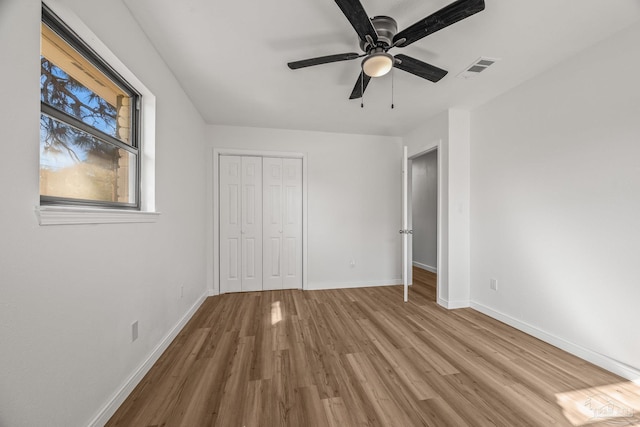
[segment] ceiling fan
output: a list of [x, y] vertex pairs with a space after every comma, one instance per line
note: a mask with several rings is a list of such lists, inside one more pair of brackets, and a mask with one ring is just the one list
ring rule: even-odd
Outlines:
[[357, 33], [363, 54], [353, 52], [331, 55], [296, 61], [288, 63], [288, 67], [293, 70], [306, 67], [341, 61], [351, 60], [363, 57], [362, 70], [354, 87], [349, 99], [361, 98], [371, 78], [383, 76], [394, 67], [410, 73], [436, 83], [446, 75], [447, 71], [406, 55], [400, 54], [394, 56], [388, 53], [391, 48], [398, 47], [405, 47], [424, 37], [481, 11], [485, 8], [484, 0], [458, 0], [432, 14], [401, 31], [397, 33], [397, 23], [393, 18], [386, 16], [376, 16], [370, 19], [359, 0], [335, 0], [338, 5]]

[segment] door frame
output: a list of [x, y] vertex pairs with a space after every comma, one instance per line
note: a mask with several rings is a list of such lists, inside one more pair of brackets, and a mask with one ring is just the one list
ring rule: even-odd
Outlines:
[[307, 243], [308, 239], [307, 226], [307, 199], [307, 153], [258, 150], [253, 150], [222, 148], [213, 148], [213, 165], [212, 182], [213, 186], [212, 190], [213, 196], [211, 208], [213, 215], [213, 264], [211, 273], [213, 278], [213, 295], [221, 294], [220, 283], [220, 250], [219, 195], [219, 157], [224, 155], [235, 156], [268, 157], [283, 158], [302, 159], [302, 260], [302, 290], [307, 289], [308, 270], [307, 253]]
[[[412, 161], [417, 158], [430, 152], [437, 150], [437, 226], [437, 258], [436, 267], [437, 271], [436, 276], [436, 303], [440, 298], [441, 292], [442, 260], [443, 262], [442, 251], [442, 228], [443, 224], [442, 217], [442, 201], [443, 193], [442, 188], [443, 184], [442, 151], [442, 141], [439, 140], [431, 144], [423, 146], [412, 152], [408, 153], [408, 161], [407, 174], [409, 178], [408, 183], [408, 203], [409, 207], [408, 212], [408, 228], [413, 230], [413, 207], [412, 190], [413, 186], [412, 171]], [[413, 263], [413, 234], [410, 238], [408, 253], [409, 272], [409, 284], [413, 283], [412, 269]]]

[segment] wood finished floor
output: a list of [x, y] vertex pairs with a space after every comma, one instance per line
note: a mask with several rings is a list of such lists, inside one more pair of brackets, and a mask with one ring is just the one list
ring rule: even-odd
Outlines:
[[[531, 426], [611, 425], [622, 420], [634, 426], [640, 413], [640, 391], [636, 385], [468, 308], [448, 311], [435, 304], [435, 274], [414, 268], [414, 284], [410, 290], [410, 303], [402, 303], [402, 286], [320, 291], [273, 291], [209, 297], [171, 345], [106, 425], [110, 426], [412, 426]], [[599, 407], [610, 403], [604, 396], [615, 395], [615, 407], [626, 411], [606, 420]]]

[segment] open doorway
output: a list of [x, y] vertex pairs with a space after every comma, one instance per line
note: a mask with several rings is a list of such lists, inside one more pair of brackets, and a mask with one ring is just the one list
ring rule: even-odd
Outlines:
[[438, 232], [438, 149], [436, 148], [410, 158], [410, 174], [409, 204], [410, 226], [412, 230], [410, 249], [412, 291], [431, 301], [437, 301]]

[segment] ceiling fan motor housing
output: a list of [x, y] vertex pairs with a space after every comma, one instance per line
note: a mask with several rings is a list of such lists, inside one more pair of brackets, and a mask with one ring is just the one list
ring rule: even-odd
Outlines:
[[[386, 47], [392, 46], [393, 38], [397, 32], [397, 23], [393, 18], [386, 16], [376, 16], [370, 19], [377, 33], [378, 37], [378, 44], [382, 43]], [[373, 46], [365, 40], [360, 40], [360, 46], [363, 51], [366, 52], [377, 46]]]

